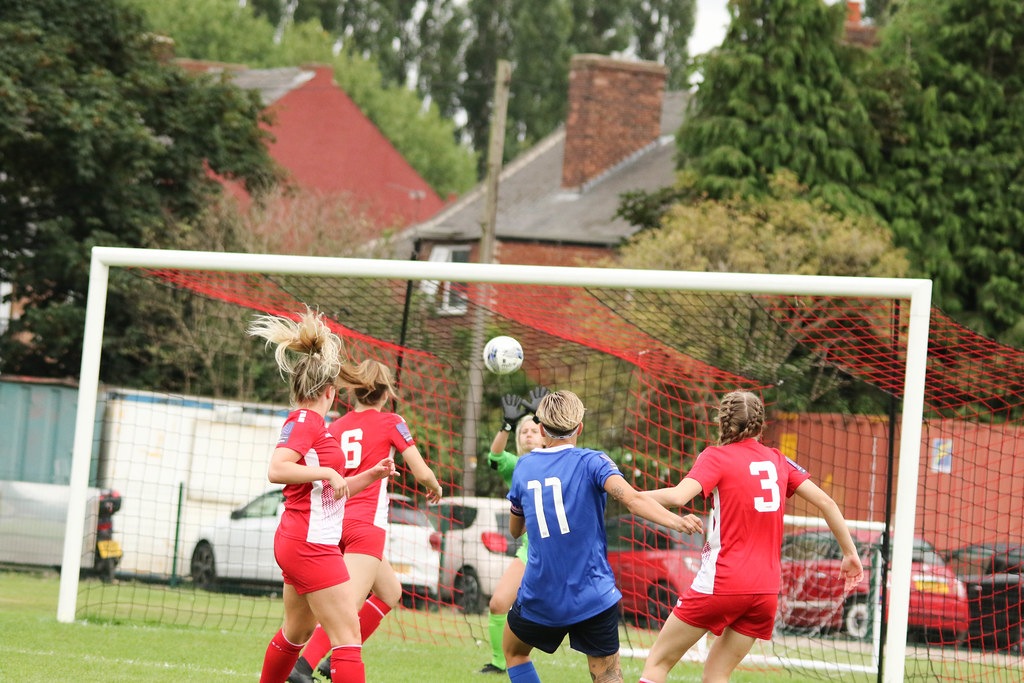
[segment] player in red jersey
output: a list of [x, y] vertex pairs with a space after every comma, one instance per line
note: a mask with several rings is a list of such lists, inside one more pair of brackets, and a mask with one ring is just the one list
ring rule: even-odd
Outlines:
[[[392, 459], [397, 451], [420, 485], [427, 489], [427, 502], [438, 503], [443, 491], [434, 474], [426, 464], [404, 419], [395, 413], [383, 411], [387, 402], [396, 398], [389, 369], [378, 361], [366, 360], [356, 370], [357, 381], [350, 386], [353, 409], [330, 424], [328, 431], [337, 440], [345, 457], [345, 474], [350, 477], [372, 470], [378, 463]], [[340, 545], [350, 574], [356, 600], [352, 607], [358, 611], [361, 642], [365, 642], [401, 598], [401, 583], [384, 555], [388, 516], [389, 500], [386, 482], [376, 481], [346, 501], [345, 522]], [[310, 682], [313, 667], [322, 659], [331, 644], [321, 628], [317, 628], [287, 680], [294, 682]]]
[[321, 317], [307, 309], [298, 322], [283, 317], [261, 316], [249, 327], [248, 334], [265, 338], [268, 345], [276, 345], [275, 357], [282, 375], [288, 378], [295, 409], [287, 417], [268, 469], [270, 483], [284, 484], [285, 508], [274, 539], [275, 558], [283, 572], [284, 624], [267, 646], [260, 683], [283, 683], [319, 620], [333, 645], [332, 667], [343, 681], [366, 681], [361, 655], [355, 591], [339, 547], [346, 498], [395, 472], [393, 460], [382, 459], [373, 466], [349, 478], [343, 476], [345, 457], [336, 439], [328, 433], [324, 417], [336, 398], [338, 382], [351, 384], [357, 379], [353, 368], [345, 363], [342, 341], [328, 329]]
[[674, 664], [709, 630], [718, 636], [711, 648], [703, 672], [703, 683], [725, 682], [751, 648], [756, 638], [771, 639], [781, 578], [780, 557], [785, 499], [795, 494], [819, 508], [844, 553], [840, 573], [848, 592], [861, 581], [862, 564], [844, 518], [836, 502], [810, 480], [808, 472], [776, 450], [758, 442], [766, 420], [763, 402], [751, 392], [726, 393], [719, 405], [720, 444], [703, 450], [685, 478], [677, 486], [643, 493], [666, 506], [686, 506], [698, 493], [714, 500], [702, 555], [702, 565], [689, 590], [681, 596], [649, 653], [640, 683], [663, 683]]

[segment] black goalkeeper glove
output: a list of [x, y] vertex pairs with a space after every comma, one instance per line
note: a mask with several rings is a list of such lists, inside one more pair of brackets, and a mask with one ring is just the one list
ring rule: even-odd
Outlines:
[[522, 403], [527, 411], [535, 415], [541, 401], [550, 391], [547, 387], [539, 386], [532, 389], [528, 394], [526, 399]]
[[503, 427], [504, 431], [513, 431], [517, 422], [527, 413], [520, 398], [516, 395], [511, 393], [503, 396], [501, 401], [503, 412]]

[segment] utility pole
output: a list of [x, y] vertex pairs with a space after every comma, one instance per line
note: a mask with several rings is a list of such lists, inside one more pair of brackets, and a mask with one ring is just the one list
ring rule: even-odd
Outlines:
[[[481, 237], [478, 256], [478, 263], [493, 263], [498, 196], [499, 177], [501, 170], [511, 76], [511, 63], [500, 59], [497, 64], [495, 89], [488, 150], [485, 203], [481, 218]], [[464, 414], [463, 437], [463, 490], [468, 495], [475, 495], [478, 440], [477, 428], [480, 416], [483, 390], [483, 369], [482, 353], [486, 328], [486, 306], [478, 303], [474, 308], [470, 351], [469, 388]], [[479, 284], [480, 302], [488, 302], [492, 293], [490, 284]]]

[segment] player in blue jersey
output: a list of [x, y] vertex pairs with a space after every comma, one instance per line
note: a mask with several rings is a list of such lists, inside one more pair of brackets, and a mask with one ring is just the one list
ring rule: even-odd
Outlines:
[[521, 457], [515, 468], [508, 496], [511, 506], [510, 532], [517, 537], [526, 531], [530, 539], [527, 562], [518, 595], [508, 614], [502, 645], [512, 683], [540, 683], [529, 654], [535, 647], [552, 654], [568, 634], [571, 648], [587, 655], [592, 679], [608, 683], [624, 681], [619, 662], [618, 622], [620, 594], [608, 561], [604, 520], [607, 494], [627, 506], [630, 512], [685, 534], [703, 532], [701, 520], [694, 515], [678, 516], [630, 487], [606, 453], [575, 446], [582, 430], [585, 409], [579, 398], [570, 391], [556, 391], [542, 398], [534, 418], [541, 426], [543, 447]]

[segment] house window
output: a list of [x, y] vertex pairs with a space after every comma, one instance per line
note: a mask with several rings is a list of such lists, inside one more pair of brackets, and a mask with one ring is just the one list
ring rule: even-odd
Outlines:
[[[466, 295], [466, 284], [458, 282], [423, 281], [420, 286], [421, 291], [429, 296], [436, 296], [438, 304], [437, 313], [444, 315], [464, 315], [468, 308], [468, 301]], [[447, 245], [433, 247], [428, 261], [435, 262], [464, 263], [469, 262], [471, 248], [467, 245]]]

